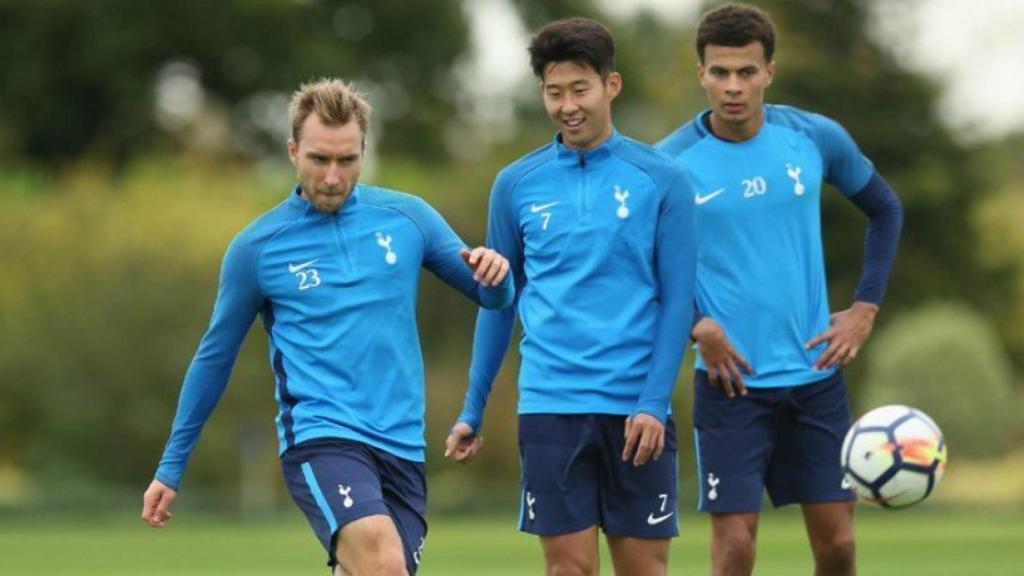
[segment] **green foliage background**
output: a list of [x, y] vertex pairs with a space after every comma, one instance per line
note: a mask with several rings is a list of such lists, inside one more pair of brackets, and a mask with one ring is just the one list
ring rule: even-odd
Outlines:
[[[459, 1], [308, 1], [132, 3], [117, 1], [0, 3], [0, 64], [8, 78], [0, 93], [0, 328], [0, 507], [134, 505], [153, 471], [166, 438], [184, 372], [209, 318], [221, 255], [228, 242], [246, 223], [284, 198], [294, 181], [279, 134], [257, 119], [258, 103], [282, 104], [270, 116], [286, 114], [281, 100], [303, 80], [328, 74], [362, 81], [376, 106], [373, 182], [421, 195], [440, 210], [469, 243], [483, 242], [489, 184], [501, 167], [552, 137], [532, 84], [502, 99], [518, 120], [504, 129], [467, 120], [453, 71], [468, 47], [467, 24]], [[1003, 447], [1021, 439], [1021, 371], [1024, 367], [1024, 241], [1018, 219], [1023, 212], [1021, 137], [970, 146], [961, 144], [935, 113], [937, 85], [905, 67], [872, 39], [865, 1], [763, 1], [780, 26], [777, 78], [768, 99], [820, 111], [841, 121], [895, 188], [906, 206], [906, 228], [888, 299], [866, 354], [885, 367], [877, 382], [915, 379], [914, 387], [953, 390], [975, 376], [916, 358], [897, 343], [949, 332], [947, 347], [965, 347], [1008, 367], [986, 376], [1015, 410], [997, 417], [983, 402], [948, 421], [950, 432], [980, 420], [1002, 428]], [[468, 469], [442, 462], [440, 444], [461, 403], [475, 314], [470, 304], [432, 278], [421, 284], [419, 319], [428, 375], [428, 469], [433, 507], [440, 510], [507, 509], [517, 496], [515, 352], [509, 355], [488, 407], [485, 453]], [[268, 514], [287, 507], [275, 461], [273, 386], [262, 329], [256, 326], [242, 351], [229, 388], [195, 451], [178, 505]], [[703, 109], [689, 25], [676, 27], [644, 13], [626, 22], [608, 18], [587, 1], [515, 2], [530, 30], [553, 17], [577, 13], [603, 18], [616, 34], [625, 89], [614, 110], [618, 129], [641, 140], [656, 141]], [[860, 273], [864, 218], [849, 202], [832, 192], [822, 206], [833, 309], [847, 307]], [[199, 71], [204, 94], [202, 117], [187, 129], [171, 129], [156, 120], [154, 83], [168, 62], [183, 62]], [[931, 300], [952, 301], [976, 314], [977, 330], [963, 337], [955, 321], [906, 324], [887, 337], [888, 325]], [[690, 479], [689, 407], [691, 368], [683, 368], [675, 401], [684, 484]], [[848, 371], [858, 407], [875, 401], [864, 392], [866, 361]], [[886, 401], [914, 402], [917, 397], [894, 385]], [[212, 125], [228, 135], [210, 142], [195, 136]], [[948, 437], [954, 459], [966, 436]], [[454, 134], [464, 146], [450, 146]]]

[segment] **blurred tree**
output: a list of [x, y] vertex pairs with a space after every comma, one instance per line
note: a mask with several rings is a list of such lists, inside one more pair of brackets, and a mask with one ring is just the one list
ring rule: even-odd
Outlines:
[[1024, 147], [1024, 133], [980, 146], [976, 157], [976, 170], [986, 177], [985, 189], [990, 191], [975, 207], [972, 220], [980, 238], [979, 261], [990, 277], [999, 278], [998, 282], [979, 282], [974, 288], [982, 297], [979, 308], [987, 312], [996, 322], [1002, 337], [1012, 352], [1011, 357], [1017, 369], [1024, 369], [1024, 294], [1024, 228], [1020, 224], [1024, 211], [1024, 159], [1020, 152]]
[[[444, 154], [439, 130], [452, 111], [449, 67], [466, 46], [466, 28], [459, 0], [408, 2], [400, 0], [286, 0], [205, 2], [198, 0], [146, 3], [117, 0], [76, 1], [52, 0], [30, 3], [2, 0], [0, 4], [0, 37], [5, 38], [0, 64], [6, 75], [0, 91], [0, 144], [7, 153], [39, 160], [71, 159], [89, 150], [122, 160], [163, 141], [156, 111], [161, 101], [172, 116], [200, 112], [197, 108], [228, 116], [220, 120], [256, 146], [270, 139], [277, 150], [283, 135], [266, 127], [281, 126], [281, 98], [266, 100], [271, 95], [289, 95], [301, 82], [326, 75], [358, 80], [378, 107], [376, 119], [388, 133], [383, 150], [436, 158]], [[240, 144], [229, 136], [229, 145]]]
[[[0, 29], [6, 49], [0, 56], [8, 80], [0, 89], [0, 152], [37, 160], [73, 159], [87, 150], [127, 161], [117, 173], [80, 161], [69, 170], [41, 174], [5, 165], [0, 183], [0, 244], [9, 274], [0, 279], [0, 322], [7, 336], [0, 350], [4, 402], [0, 409], [0, 461], [64, 482], [70, 473], [137, 487], [149, 478], [164, 443], [184, 370], [208, 319], [220, 257], [229, 239], [249, 220], [281, 199], [292, 179], [279, 146], [288, 93], [301, 81], [326, 74], [358, 79], [374, 93], [377, 117], [387, 133], [380, 143], [377, 183], [421, 194], [444, 214], [469, 243], [483, 241], [490, 181], [502, 166], [550, 139], [552, 132], [536, 92], [522, 102], [512, 139], [477, 151], [472, 160], [457, 163], [443, 156], [442, 130], [454, 107], [448, 65], [465, 46], [465, 27], [457, 0], [424, 2], [327, 0], [153, 4], [106, 0], [89, 3], [48, 0], [29, 4], [0, 0]], [[1019, 170], [1003, 168], [1019, 147], [993, 147], [992, 158], [975, 163], [934, 114], [935, 86], [907, 71], [871, 39], [863, 3], [850, 0], [763, 1], [780, 26], [779, 72], [768, 98], [828, 114], [843, 123], [896, 188], [907, 208], [906, 232], [882, 323], [925, 296], [963, 299], [1000, 322], [1005, 339], [1019, 334], [1020, 301], [1004, 288], [1018, 273]], [[576, 13], [605, 20], [617, 37], [625, 90], [615, 106], [616, 125], [627, 135], [654, 142], [706, 106], [696, 79], [692, 23], [678, 26], [646, 14], [624, 21], [607, 18], [587, 0], [515, 1], [530, 31], [552, 18]], [[452, 470], [440, 460], [439, 445], [462, 400], [475, 310], [463, 298], [429, 278], [422, 283], [419, 316], [428, 373], [428, 455], [431, 474]], [[272, 383], [261, 335], [248, 342], [222, 405], [207, 426], [186, 480], [191, 490], [205, 485], [231, 496], [238, 476], [238, 433], [254, 425], [272, 435]], [[456, 508], [469, 501], [461, 486], [492, 486], [515, 476], [515, 354], [508, 356], [486, 416], [487, 451], [474, 465], [447, 476], [455, 484], [437, 489]], [[826, 194], [824, 212], [832, 305], [846, 306], [859, 274], [864, 218], [839, 194]], [[173, 147], [182, 130], [221, 131], [254, 147], [274, 145], [281, 172], [246, 164], [172, 159], [160, 150]], [[690, 389], [678, 390], [680, 446], [688, 445]], [[178, 124], [198, 98], [200, 114], [183, 128]], [[985, 251], [980, 251], [975, 230], [982, 230]]]
[[925, 411], [941, 426], [952, 454], [979, 457], [1000, 456], [1007, 451], [1012, 432], [1011, 425], [1016, 407], [1013, 402], [1010, 365], [994, 330], [984, 317], [960, 305], [933, 304], [901, 316], [886, 327], [869, 346], [869, 375], [859, 408], [861, 413], [878, 406], [889, 404], [906, 404]]

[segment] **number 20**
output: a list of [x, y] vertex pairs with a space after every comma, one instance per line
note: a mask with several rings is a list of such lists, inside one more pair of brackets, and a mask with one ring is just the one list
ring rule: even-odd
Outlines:
[[766, 180], [762, 177], [759, 176], [752, 179], [746, 179], [741, 181], [744, 188], [743, 198], [749, 198], [757, 195], [761, 195], [765, 194], [767, 187]]

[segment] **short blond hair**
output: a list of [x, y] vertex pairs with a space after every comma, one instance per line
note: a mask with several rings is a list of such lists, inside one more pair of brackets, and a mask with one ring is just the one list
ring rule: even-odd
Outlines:
[[296, 143], [300, 140], [302, 126], [311, 113], [315, 113], [325, 125], [334, 127], [343, 125], [355, 118], [358, 122], [364, 137], [368, 129], [371, 112], [371, 108], [366, 99], [365, 95], [340, 79], [323, 78], [314, 82], [304, 83], [293, 95], [289, 108], [289, 116], [292, 128], [292, 138]]

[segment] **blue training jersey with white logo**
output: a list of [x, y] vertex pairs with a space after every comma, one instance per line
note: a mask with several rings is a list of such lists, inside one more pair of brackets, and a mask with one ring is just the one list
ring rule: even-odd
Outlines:
[[651, 147], [615, 133], [597, 148], [583, 152], [565, 147], [558, 138], [503, 169], [496, 178], [490, 197], [488, 245], [509, 257], [518, 292], [516, 310], [479, 311], [466, 402], [459, 420], [479, 430], [486, 401], [510, 340], [517, 310], [522, 326], [518, 413], [597, 413], [627, 415], [644, 412], [665, 420], [692, 321], [696, 245], [693, 221], [692, 190], [684, 169]]
[[224, 391], [239, 349], [256, 315], [260, 314], [269, 337], [269, 353], [280, 411], [276, 420], [281, 452], [301, 442], [316, 438], [343, 438], [360, 441], [410, 461], [424, 461], [424, 377], [415, 310], [420, 268], [425, 268], [485, 307], [508, 307], [515, 296], [511, 274], [499, 287], [481, 288], [459, 254], [464, 244], [436, 211], [418, 197], [360, 183], [336, 214], [320, 213], [300, 195], [298, 188], [283, 202], [253, 222], [234, 239], [224, 257], [218, 294], [210, 323], [185, 378], [172, 431], [155, 477], [176, 490], [202, 427]]
[[[826, 341], [809, 350], [803, 344], [829, 327], [830, 319], [821, 234], [820, 203], [823, 182], [829, 182], [850, 198], [864, 189], [875, 170], [867, 160], [847, 132], [832, 119], [787, 106], [765, 105], [765, 124], [753, 138], [738, 143], [717, 138], [704, 123], [709, 111], [705, 111], [658, 143], [657, 147], [677, 159], [690, 172], [695, 188], [693, 198], [700, 241], [697, 271], [697, 302], [701, 312], [719, 323], [739, 352], [750, 362], [755, 374], [743, 377], [749, 387], [798, 386], [823, 379], [836, 369], [814, 370], [813, 364], [828, 345]], [[696, 367], [707, 369], [699, 354]]]

